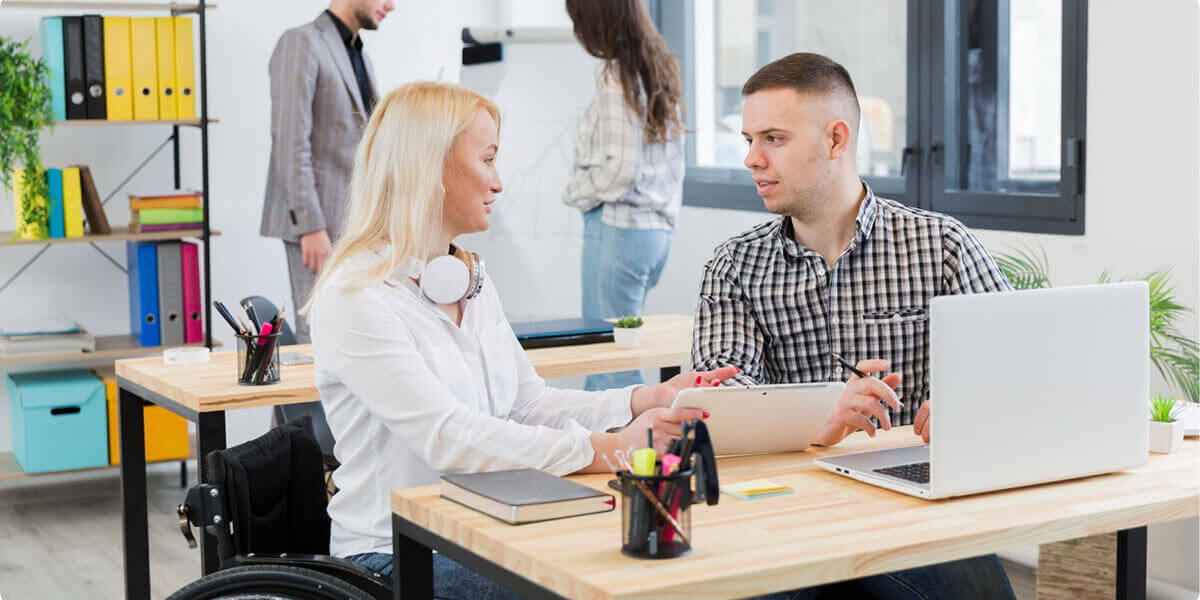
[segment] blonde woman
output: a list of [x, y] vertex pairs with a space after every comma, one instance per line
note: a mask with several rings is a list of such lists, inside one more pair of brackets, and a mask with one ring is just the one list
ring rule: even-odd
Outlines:
[[[499, 112], [494, 104], [474, 92], [448, 83], [409, 83], [381, 100], [367, 125], [354, 160], [346, 226], [319, 277], [308, 306], [316, 365], [316, 380], [341, 464], [332, 477], [340, 490], [329, 504], [332, 555], [352, 558], [384, 574], [391, 572], [389, 489], [437, 483], [439, 474], [533, 467], [558, 475], [604, 470], [603, 453], [612, 458], [614, 449], [644, 445], [647, 429], [654, 429], [656, 446], [680, 434], [680, 421], [705, 416], [695, 409], [665, 409], [681, 388], [713, 384], [736, 373], [733, 367], [677, 376], [666, 383], [596, 392], [548, 389], [517, 343], [492, 285], [471, 289], [464, 282], [447, 297], [446, 265], [468, 277], [475, 259], [453, 245], [456, 236], [488, 229], [491, 207], [502, 187], [495, 165], [498, 148]], [[508, 591], [438, 554], [435, 558], [435, 593], [440, 597], [482, 598]]]

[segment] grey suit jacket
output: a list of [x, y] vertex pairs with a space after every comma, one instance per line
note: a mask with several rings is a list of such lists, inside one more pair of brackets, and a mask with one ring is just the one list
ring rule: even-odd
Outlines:
[[[340, 233], [354, 152], [368, 118], [345, 46], [331, 17], [324, 12], [311, 23], [285, 31], [277, 43], [269, 64], [272, 109], [271, 120], [272, 143], [260, 234], [295, 242], [302, 234], [326, 229], [334, 240]], [[371, 63], [364, 55], [364, 61], [373, 87], [375, 78]]]

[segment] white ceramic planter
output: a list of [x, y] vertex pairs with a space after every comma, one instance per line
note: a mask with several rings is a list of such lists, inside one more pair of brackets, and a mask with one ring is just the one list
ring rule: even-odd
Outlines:
[[1182, 445], [1185, 427], [1183, 421], [1177, 420], [1169, 423], [1157, 422], [1149, 422], [1149, 451], [1159, 453], [1173, 453], [1179, 450]]
[[642, 328], [628, 328], [614, 327], [614, 342], [618, 347], [625, 348], [629, 348], [638, 347], [642, 340]]

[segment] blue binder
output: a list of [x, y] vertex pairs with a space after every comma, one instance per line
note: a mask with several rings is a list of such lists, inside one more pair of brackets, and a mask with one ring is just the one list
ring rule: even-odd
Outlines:
[[48, 168], [46, 173], [50, 204], [49, 209], [49, 229], [51, 238], [65, 238], [65, 233], [63, 183], [62, 173], [60, 169]]
[[63, 56], [63, 30], [61, 17], [47, 17], [40, 20], [40, 35], [42, 50], [42, 59], [47, 65], [49, 72], [49, 85], [51, 93], [51, 102], [53, 115], [56, 121], [66, 120], [65, 78]]
[[161, 345], [157, 281], [157, 249], [155, 243], [145, 243], [127, 242], [127, 253], [129, 284], [130, 321], [131, 333], [144, 347]]

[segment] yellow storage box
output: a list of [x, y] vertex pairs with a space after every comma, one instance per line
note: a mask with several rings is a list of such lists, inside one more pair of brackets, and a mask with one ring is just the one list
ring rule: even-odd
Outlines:
[[[144, 422], [146, 453], [146, 462], [174, 460], [188, 458], [190, 454], [187, 420], [161, 407], [147, 403], [144, 407]], [[109, 464], [119, 464], [119, 419], [117, 409], [117, 386], [115, 376], [111, 371], [106, 372], [97, 370], [95, 374], [103, 380], [106, 392], [108, 417]]]

